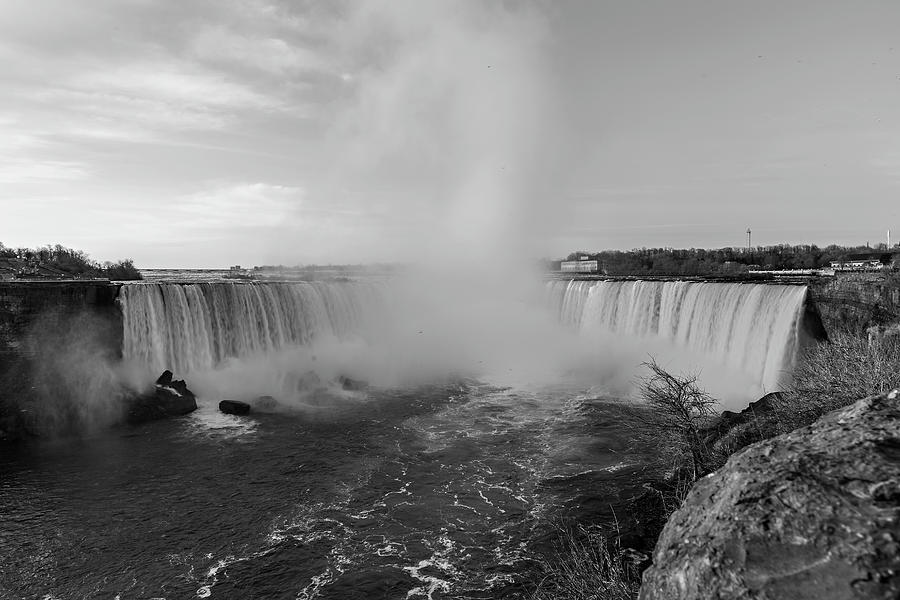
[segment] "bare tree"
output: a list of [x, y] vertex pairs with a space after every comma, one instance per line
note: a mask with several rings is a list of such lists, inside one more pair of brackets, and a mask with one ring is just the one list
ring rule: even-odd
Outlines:
[[645, 437], [667, 452], [675, 451], [689, 457], [694, 480], [706, 473], [710, 465], [710, 452], [700, 432], [715, 413], [716, 400], [700, 387], [697, 374], [677, 376], [668, 372], [652, 358], [643, 364], [651, 372], [641, 380], [640, 387], [641, 396], [649, 405], [649, 409], [635, 414], [638, 425]]

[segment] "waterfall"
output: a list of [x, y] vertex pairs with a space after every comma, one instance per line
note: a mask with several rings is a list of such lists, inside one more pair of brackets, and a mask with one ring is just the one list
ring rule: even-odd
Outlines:
[[807, 290], [805, 286], [677, 281], [571, 281], [550, 281], [547, 292], [561, 322], [584, 332], [605, 331], [638, 338], [662, 338], [680, 347], [699, 352], [731, 367], [751, 374], [765, 390], [775, 390], [793, 366], [799, 345], [799, 333]]
[[179, 373], [215, 366], [225, 359], [274, 350], [289, 345], [306, 345], [323, 336], [345, 337], [363, 333], [384, 306], [385, 299], [382, 287], [375, 283], [343, 281], [339, 282], [259, 283], [139, 283], [123, 285], [120, 297], [124, 323], [123, 357], [158, 371], [171, 369]]

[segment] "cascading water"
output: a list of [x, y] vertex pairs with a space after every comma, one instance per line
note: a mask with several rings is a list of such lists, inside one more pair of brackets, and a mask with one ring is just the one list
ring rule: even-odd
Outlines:
[[765, 390], [776, 389], [792, 366], [798, 351], [800, 326], [807, 291], [805, 286], [677, 281], [571, 281], [552, 281], [548, 285], [552, 304], [558, 310], [561, 322], [584, 332], [606, 331], [637, 338], [663, 338], [680, 347], [697, 351], [754, 376]]
[[149, 283], [124, 285], [120, 297], [124, 320], [123, 356], [158, 371], [165, 369], [183, 372], [212, 367], [229, 357], [240, 357], [278, 349], [288, 345], [305, 345], [322, 336], [344, 337], [362, 333], [383, 307], [385, 300], [382, 287], [378, 283], [345, 282], [284, 283], [199, 283], [195, 284]]

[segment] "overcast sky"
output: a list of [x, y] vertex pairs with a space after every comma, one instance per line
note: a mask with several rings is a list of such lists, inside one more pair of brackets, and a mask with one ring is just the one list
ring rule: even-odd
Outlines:
[[499, 2], [218, 0], [0, 0], [0, 241], [10, 246], [58, 243], [83, 249], [98, 261], [132, 256], [141, 267], [366, 262], [449, 252], [479, 256], [503, 246], [536, 256], [563, 255], [575, 249], [629, 248], [642, 246], [715, 247], [745, 244], [748, 225], [756, 243], [877, 243], [891, 226], [900, 240], [900, 1], [672, 1]]

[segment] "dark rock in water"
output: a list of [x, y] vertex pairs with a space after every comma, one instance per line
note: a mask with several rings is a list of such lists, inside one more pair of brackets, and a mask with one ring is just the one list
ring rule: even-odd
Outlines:
[[344, 390], [356, 391], [360, 391], [365, 390], [369, 385], [365, 382], [360, 380], [356, 380], [346, 376], [342, 375], [337, 378], [338, 382]]
[[188, 394], [192, 394], [188, 389], [184, 380], [175, 380], [170, 383], [168, 387], [170, 387], [178, 393], [183, 395]]
[[807, 427], [756, 444], [733, 456], [720, 470], [696, 483], [682, 507], [671, 516], [654, 550], [653, 565], [644, 574], [640, 600], [783, 599], [847, 600], [900, 598], [900, 395], [896, 390], [889, 395], [870, 397], [827, 415]]
[[155, 382], [156, 385], [165, 386], [170, 386], [172, 382], [173, 378], [173, 373], [169, 370], [165, 370]]
[[277, 410], [278, 406], [278, 402], [273, 396], [259, 396], [252, 404], [253, 411], [270, 412]]
[[168, 385], [157, 383], [151, 392], [126, 400], [127, 407], [125, 421], [130, 424], [136, 424], [168, 417], [187, 414], [197, 409], [196, 398], [183, 381], [172, 381], [172, 373], [166, 370], [156, 382], [165, 381]]
[[224, 400], [219, 403], [220, 411], [227, 414], [238, 415], [246, 415], [250, 413], [251, 406], [243, 401], [229, 400]]

